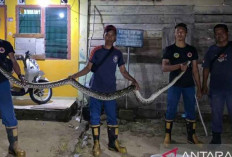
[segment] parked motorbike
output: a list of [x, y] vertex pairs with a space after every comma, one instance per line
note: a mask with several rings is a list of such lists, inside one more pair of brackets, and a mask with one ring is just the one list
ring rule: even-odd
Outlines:
[[[44, 77], [44, 72], [40, 70], [39, 66], [36, 61], [35, 59], [30, 58], [30, 54], [28, 50], [26, 53], [25, 51], [25, 56], [22, 55], [16, 56], [17, 61], [18, 60], [22, 60], [23, 62], [25, 75], [25, 79], [30, 83], [36, 83], [49, 82], [47, 78]], [[13, 86], [11, 89], [12, 96], [23, 96], [29, 93], [30, 97], [35, 103], [40, 104], [44, 104], [48, 102], [51, 99], [52, 95], [52, 89], [44, 89], [26, 88], [27, 89]]]

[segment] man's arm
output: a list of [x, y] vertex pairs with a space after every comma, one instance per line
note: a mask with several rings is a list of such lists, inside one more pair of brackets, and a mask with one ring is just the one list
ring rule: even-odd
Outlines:
[[21, 74], [21, 70], [17, 61], [13, 52], [9, 52], [11, 53], [8, 53], [8, 55], [11, 61], [12, 61], [13, 67], [14, 72], [16, 73], [18, 77], [21, 81], [23, 83], [27, 82], [26, 81], [25, 79]]
[[197, 97], [200, 98], [202, 97], [201, 88], [200, 78], [199, 71], [198, 67], [197, 60], [193, 60], [192, 63], [192, 70], [194, 78], [197, 88]]
[[70, 76], [70, 78], [76, 79], [77, 78], [85, 75], [89, 73], [91, 70], [93, 63], [89, 62], [88, 62], [87, 66], [85, 68], [78, 72], [73, 74], [73, 75]]
[[8, 55], [13, 64], [13, 68], [15, 72], [18, 76], [20, 79], [21, 73], [21, 71], [18, 63], [17, 60], [16, 60], [13, 52], [9, 52], [11, 53], [8, 53]]
[[203, 77], [202, 88], [202, 92], [203, 94], [207, 94], [208, 92], [208, 87], [207, 82], [209, 74], [209, 68], [203, 68]]
[[132, 85], [133, 83], [135, 85], [137, 90], [139, 90], [140, 87], [139, 86], [137, 82], [127, 71], [124, 64], [119, 67], [120, 71], [124, 78], [125, 78], [130, 81], [132, 81]]
[[165, 72], [169, 72], [174, 71], [180, 69], [183, 71], [185, 71], [187, 68], [187, 64], [179, 64], [171, 65], [169, 61], [169, 59], [163, 59], [162, 62], [162, 71]]

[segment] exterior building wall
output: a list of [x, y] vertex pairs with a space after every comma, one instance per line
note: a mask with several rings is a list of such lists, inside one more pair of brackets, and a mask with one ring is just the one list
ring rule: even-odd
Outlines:
[[[115, 25], [117, 28], [134, 29], [144, 29], [144, 46], [141, 48], [130, 48], [130, 74], [137, 79], [141, 87], [140, 91], [144, 97], [148, 97], [158, 89], [168, 83], [168, 73], [163, 73], [161, 69], [161, 64], [163, 52], [163, 49], [174, 42], [174, 26], [178, 23], [183, 22], [188, 25], [188, 31], [187, 42], [197, 48], [199, 55], [199, 65], [200, 73], [202, 73], [201, 63], [204, 55], [210, 45], [214, 44], [213, 31], [214, 25], [218, 23], [226, 23], [231, 31], [232, 29], [232, 11], [231, 0], [208, 0], [204, 1], [198, 0], [139, 0], [119, 0], [115, 1], [109, 0], [89, 0], [89, 38], [93, 36], [92, 40], [89, 43], [90, 48], [92, 49], [96, 46], [104, 43], [103, 36], [103, 30], [106, 25], [111, 24]], [[128, 103], [128, 108], [135, 109], [161, 110], [165, 110], [166, 106], [166, 92], [158, 97], [153, 103], [148, 106], [144, 106], [136, 100], [133, 94], [129, 96]], [[126, 81], [121, 75], [119, 71], [117, 71], [117, 88], [122, 90], [126, 85]], [[204, 112], [209, 112], [208, 99], [205, 97], [199, 102]], [[120, 107], [126, 107], [126, 98], [122, 98], [117, 100]], [[117, 47], [123, 52], [125, 61], [127, 61], [127, 47]], [[183, 105], [181, 105], [179, 111], [183, 111]]]
[[[79, 51], [79, 6], [78, 1], [73, 0], [69, 0], [67, 5], [71, 8], [67, 10], [70, 11], [70, 45], [70, 59], [49, 59], [49, 58], [42, 60], [38, 60], [38, 64], [39, 64], [41, 70], [44, 71], [45, 75], [49, 80], [50, 81], [54, 81], [66, 78], [70, 75], [77, 71], [78, 71]], [[16, 32], [17, 25], [16, 20], [16, 12], [17, 0], [5, 0], [5, 4], [7, 8], [7, 40], [10, 41], [13, 46], [15, 46], [15, 38], [13, 37]], [[77, 94], [77, 90], [70, 86], [65, 86], [61, 87], [55, 88], [53, 90], [53, 96], [58, 97], [75, 97], [79, 94]], [[25, 0], [26, 4], [24, 5], [28, 5], [32, 6], [35, 5], [39, 5], [37, 0]], [[48, 3], [48, 5], [53, 5], [60, 6], [60, 0], [52, 0], [48, 1], [46, 0]], [[22, 70], [22, 65], [21, 61], [19, 61]], [[14, 19], [11, 21], [8, 20], [9, 18]]]

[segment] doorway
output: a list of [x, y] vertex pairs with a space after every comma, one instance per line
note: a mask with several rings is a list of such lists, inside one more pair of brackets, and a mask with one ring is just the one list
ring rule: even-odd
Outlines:
[[4, 6], [0, 6], [0, 39], [1, 39], [5, 40], [6, 38], [6, 7]]

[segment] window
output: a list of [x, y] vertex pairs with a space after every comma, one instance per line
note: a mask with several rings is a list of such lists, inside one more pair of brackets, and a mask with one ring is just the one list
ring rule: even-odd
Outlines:
[[[40, 8], [42, 7], [34, 5], [22, 6], [18, 5], [17, 8], [17, 31], [16, 38], [25, 38], [29, 39], [34, 38], [37, 42], [37, 38], [42, 40], [38, 40], [39, 44], [45, 45], [43, 50], [37, 43], [35, 45], [23, 43], [23, 46], [19, 45], [18, 48], [21, 51], [27, 51], [29, 46], [33, 48], [30, 49], [36, 49], [35, 54], [43, 55], [44, 57], [48, 58], [69, 59], [70, 57], [70, 7], [66, 5], [66, 6], [55, 5], [49, 6], [45, 8]], [[21, 40], [19, 43], [16, 43], [16, 49], [18, 44], [22, 44]], [[36, 48], [38, 48], [38, 54]], [[22, 40], [25, 41], [27, 40]]]
[[68, 49], [68, 43], [67, 41], [68, 31], [67, 24], [68, 26], [67, 13], [67, 8], [56, 8], [52, 7], [54, 8], [46, 8], [45, 13], [46, 11], [45, 20], [45, 45], [45, 49], [46, 57], [53, 58], [58, 58], [67, 59]]
[[34, 9], [20, 8], [19, 11], [19, 33], [40, 33], [41, 31], [41, 10], [39, 9]]

